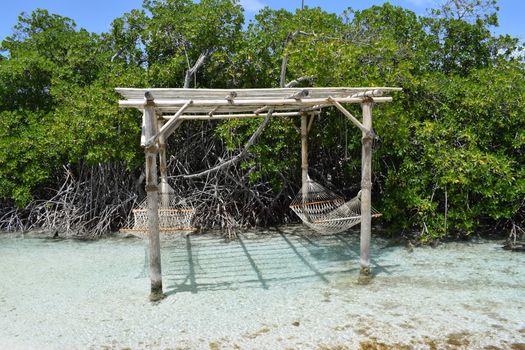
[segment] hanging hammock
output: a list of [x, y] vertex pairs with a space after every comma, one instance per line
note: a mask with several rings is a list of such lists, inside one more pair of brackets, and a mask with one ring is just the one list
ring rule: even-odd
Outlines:
[[[349, 201], [345, 201], [342, 197], [325, 188], [308, 177], [307, 181], [303, 187], [292, 201], [290, 207], [299, 218], [308, 226], [321, 234], [333, 234], [345, 231], [349, 229], [353, 226], [361, 222], [361, 208], [360, 193], [354, 198]], [[382, 215], [379, 212], [371, 207], [372, 217], [378, 217]]]
[[[161, 240], [170, 240], [179, 237], [181, 233], [194, 231], [192, 224], [195, 212], [194, 208], [184, 200], [175, 195], [173, 190], [168, 184], [168, 193], [159, 193], [159, 207], [158, 211], [159, 219], [159, 236]], [[128, 219], [128, 223], [127, 227], [120, 230], [120, 232], [130, 234], [147, 239], [148, 237], [148, 227], [149, 223], [147, 197], [139, 204], [137, 208], [132, 209], [132, 214]]]

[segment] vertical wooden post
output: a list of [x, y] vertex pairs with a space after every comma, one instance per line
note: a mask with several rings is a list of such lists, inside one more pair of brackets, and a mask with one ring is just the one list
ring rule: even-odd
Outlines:
[[361, 190], [361, 221], [360, 244], [360, 276], [369, 276], [371, 272], [370, 261], [371, 224], [371, 190], [372, 184], [371, 180], [372, 166], [372, 144], [373, 140], [372, 127], [372, 99], [364, 101], [361, 105], [363, 116], [363, 125], [369, 132], [362, 132], [362, 167]]
[[[161, 266], [158, 207], [158, 187], [157, 164], [157, 158], [158, 148], [156, 144], [145, 147], [145, 154], [146, 166], [145, 170], [146, 176], [146, 186], [148, 209], [148, 221], [149, 253], [150, 275], [151, 284], [150, 301], [158, 301], [165, 297], [163, 293]], [[158, 129], [155, 112], [155, 104], [153, 98], [149, 92], [145, 92], [146, 102], [144, 107], [143, 122], [145, 141], [153, 137]]]
[[[168, 184], [167, 177], [167, 169], [166, 148], [166, 144], [164, 135], [161, 135], [158, 140], [159, 154], [160, 181], [161, 205], [162, 208], [168, 208], [169, 206], [170, 188]], [[162, 120], [159, 120], [158, 131], [164, 123]]]
[[301, 116], [301, 171], [301, 175], [303, 194], [306, 193], [306, 189], [308, 178], [308, 115], [304, 112]]

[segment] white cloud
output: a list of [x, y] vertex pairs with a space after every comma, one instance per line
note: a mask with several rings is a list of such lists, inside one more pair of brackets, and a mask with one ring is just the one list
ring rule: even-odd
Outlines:
[[240, 3], [245, 10], [245, 11], [250, 12], [257, 12], [266, 6], [265, 4], [258, 0], [240, 0]]

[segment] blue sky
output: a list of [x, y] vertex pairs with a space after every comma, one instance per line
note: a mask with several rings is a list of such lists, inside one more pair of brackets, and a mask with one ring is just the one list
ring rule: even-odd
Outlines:
[[[29, 12], [37, 8], [44, 8], [51, 12], [72, 18], [78, 26], [99, 33], [107, 30], [113, 19], [132, 9], [141, 7], [142, 0], [18, 0], [14, 1], [2, 1], [2, 10], [0, 14], [0, 40], [11, 34], [19, 14], [24, 11]], [[499, 11], [500, 27], [495, 29], [496, 34], [510, 34], [525, 41], [525, 26], [522, 19], [525, 14], [525, 0], [499, 0], [500, 12]], [[381, 0], [304, 0], [305, 5], [312, 7], [318, 6], [329, 12], [340, 13], [349, 6], [355, 9], [361, 9], [386, 2]], [[274, 8], [284, 8], [291, 10], [301, 6], [301, 0], [240, 0], [246, 11], [246, 18], [250, 19], [260, 8], [267, 6]], [[390, 0], [391, 3], [407, 8], [421, 15], [425, 14], [427, 8], [436, 6], [441, 0]]]

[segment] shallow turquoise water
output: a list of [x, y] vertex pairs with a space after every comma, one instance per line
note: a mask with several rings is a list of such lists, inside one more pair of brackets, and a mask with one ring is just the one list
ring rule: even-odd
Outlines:
[[208, 349], [212, 347], [253, 349], [274, 348], [314, 349], [322, 345], [330, 346], [343, 345], [352, 350], [367, 340], [425, 349], [431, 346], [474, 349], [491, 345], [510, 349], [513, 344], [525, 343], [525, 255], [501, 250], [499, 242], [449, 243], [436, 248], [424, 247], [410, 251], [402, 247], [386, 247], [386, 241], [374, 239], [372, 253], [375, 278], [369, 285], [357, 285], [359, 241], [356, 233], [321, 238], [312, 236], [303, 226], [289, 226], [267, 232], [246, 232], [236, 241], [228, 242], [211, 235], [182, 236], [174, 241], [163, 243], [162, 258], [165, 291], [169, 297], [156, 306], [148, 302], [149, 280], [147, 273], [146, 243], [137, 239], [106, 239], [94, 242], [62, 241], [7, 235], [0, 235], [0, 348], [98, 349], [104, 347]]

